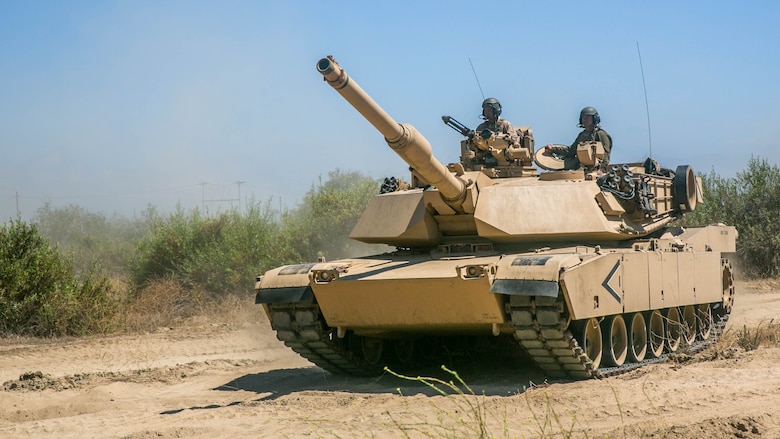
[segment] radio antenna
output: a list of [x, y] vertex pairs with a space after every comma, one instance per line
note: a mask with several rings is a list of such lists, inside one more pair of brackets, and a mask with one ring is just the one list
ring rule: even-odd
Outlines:
[[647, 122], [648, 130], [649, 152], [651, 158], [652, 156], [652, 141], [651, 136], [650, 121], [649, 108], [646, 87], [645, 83], [645, 79], [642, 62], [641, 53], [638, 41], [636, 43], [639, 60], [643, 86], [646, 108]]
[[485, 96], [480, 83], [477, 75], [470, 57], [468, 58], [471, 66], [471, 68], [473, 72], [481, 94], [484, 101], [485, 97]]

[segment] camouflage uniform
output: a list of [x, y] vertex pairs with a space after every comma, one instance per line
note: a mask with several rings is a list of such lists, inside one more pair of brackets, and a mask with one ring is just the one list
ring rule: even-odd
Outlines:
[[496, 122], [492, 123], [487, 120], [478, 125], [475, 131], [476, 135], [480, 135], [483, 130], [487, 129], [495, 133], [508, 134], [512, 145], [518, 145], [519, 137], [516, 131], [508, 120], [498, 117]]
[[[608, 168], [612, 143], [611, 136], [604, 130], [599, 127], [595, 127], [593, 131], [582, 130], [570, 147], [552, 147], [552, 153], [565, 157], [572, 157], [576, 158], [577, 154], [577, 147], [581, 142], [594, 141], [599, 141], [602, 143], [604, 150], [604, 155], [598, 168], [603, 172], [607, 172]], [[586, 169], [581, 166], [577, 169], [584, 169], [587, 171], [591, 171], [591, 169]]]

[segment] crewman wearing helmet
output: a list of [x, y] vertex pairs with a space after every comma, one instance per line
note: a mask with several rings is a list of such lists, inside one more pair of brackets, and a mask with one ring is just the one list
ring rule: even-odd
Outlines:
[[593, 107], [588, 106], [581, 110], [578, 123], [578, 127], [583, 128], [571, 146], [567, 147], [559, 147], [552, 145], [546, 145], [544, 150], [550, 153], [554, 153], [563, 157], [577, 157], [577, 147], [580, 143], [590, 141], [598, 141], [602, 143], [604, 150], [604, 155], [597, 170], [603, 172], [607, 172], [612, 144], [611, 136], [604, 130], [600, 127], [600, 117], [597, 110]]
[[482, 104], [482, 118], [485, 120], [476, 128], [475, 133], [479, 136], [485, 130], [489, 130], [494, 133], [504, 134], [508, 134], [510, 139], [510, 144], [517, 145], [519, 141], [519, 137], [517, 133], [510, 122], [500, 117], [502, 110], [500, 102], [494, 98], [486, 98]]

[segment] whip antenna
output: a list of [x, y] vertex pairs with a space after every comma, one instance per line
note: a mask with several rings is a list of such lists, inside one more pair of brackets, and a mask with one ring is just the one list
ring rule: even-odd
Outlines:
[[470, 57], [468, 59], [475, 77], [477, 83], [481, 94], [484, 101], [485, 97], [485, 96], [480, 83], [477, 75]]
[[649, 108], [646, 87], [645, 82], [645, 78], [642, 64], [641, 53], [638, 41], [636, 42], [639, 60], [643, 86], [646, 107], [647, 121], [648, 130], [649, 150], [649, 156], [652, 157], [652, 141], [651, 136], [650, 121]]

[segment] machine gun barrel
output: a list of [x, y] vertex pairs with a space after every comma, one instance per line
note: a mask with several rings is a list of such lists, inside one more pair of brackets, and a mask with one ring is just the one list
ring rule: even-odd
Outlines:
[[454, 175], [440, 162], [433, 156], [430, 144], [413, 126], [406, 124], [399, 124], [391, 117], [353, 80], [346, 73], [331, 56], [318, 60], [317, 69], [327, 82], [385, 137], [387, 144], [416, 172], [428, 183], [436, 187], [445, 201], [452, 206], [460, 206], [466, 197], [467, 190], [465, 183]]
[[473, 137], [475, 132], [464, 125], [455, 119], [450, 116], [446, 115], [441, 117], [445, 124], [450, 127], [457, 131], [462, 135], [469, 138]]

